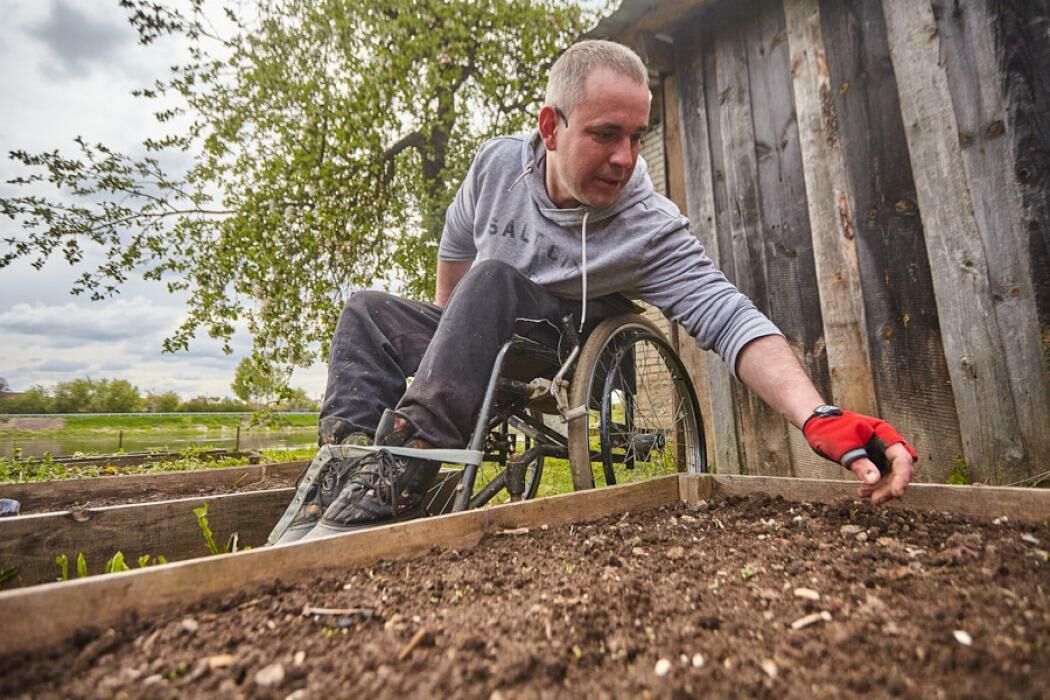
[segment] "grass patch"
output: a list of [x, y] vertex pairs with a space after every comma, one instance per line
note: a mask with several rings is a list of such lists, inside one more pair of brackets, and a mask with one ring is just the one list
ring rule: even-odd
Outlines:
[[[253, 414], [223, 414], [219, 415], [186, 413], [181, 414], [80, 415], [64, 416], [54, 416], [64, 421], [64, 427], [53, 430], [33, 430], [0, 428], [0, 439], [23, 438], [38, 435], [65, 436], [123, 431], [127, 433], [144, 432], [198, 432], [202, 430], [235, 430], [239, 427], [249, 428]], [[251, 430], [265, 430], [269, 428], [313, 428], [317, 426], [318, 414], [314, 413], [296, 414], [273, 414], [273, 422], [265, 427], [252, 426]], [[9, 414], [8, 418], [19, 418]]]

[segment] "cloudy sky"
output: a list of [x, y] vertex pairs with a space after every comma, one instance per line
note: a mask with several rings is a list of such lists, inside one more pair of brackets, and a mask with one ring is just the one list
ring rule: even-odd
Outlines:
[[[161, 135], [151, 113], [157, 106], [130, 96], [130, 91], [164, 77], [168, 66], [184, 62], [181, 43], [171, 38], [142, 48], [117, 0], [1, 0], [0, 25], [5, 28], [0, 53], [0, 193], [9, 197], [17, 191], [5, 182], [22, 172], [6, 155], [15, 148], [34, 152], [57, 149], [73, 155], [73, 138], [80, 135], [90, 142], [101, 142], [121, 152], [137, 152], [143, 137]], [[188, 353], [162, 354], [160, 342], [176, 328], [184, 313], [183, 297], [169, 295], [162, 285], [133, 279], [115, 299], [95, 303], [68, 293], [74, 279], [83, 271], [57, 259], [38, 271], [24, 261], [0, 270], [0, 373], [16, 391], [80, 377], [128, 379], [142, 390], [175, 391], [187, 398], [197, 394], [228, 395], [236, 364], [250, 349], [250, 338], [243, 332], [234, 339], [234, 355], [224, 355], [218, 343], [206, 338], [197, 341]], [[319, 397], [324, 387], [324, 367], [318, 366], [297, 372], [292, 383]], [[1, 220], [0, 238], [20, 235], [9, 220]]]

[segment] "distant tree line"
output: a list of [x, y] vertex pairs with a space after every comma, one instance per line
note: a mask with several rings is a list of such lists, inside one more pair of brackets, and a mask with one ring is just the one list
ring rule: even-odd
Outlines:
[[[185, 401], [174, 391], [158, 393], [147, 391], [144, 396], [136, 386], [123, 379], [90, 379], [84, 378], [58, 383], [50, 387], [34, 386], [25, 392], [10, 394], [0, 399], [0, 413], [16, 414], [83, 413], [117, 413], [228, 412], [255, 411], [260, 405], [232, 398], [201, 395]], [[319, 409], [318, 402], [312, 399], [301, 389], [286, 389], [279, 402], [267, 407], [280, 411], [315, 411]]]

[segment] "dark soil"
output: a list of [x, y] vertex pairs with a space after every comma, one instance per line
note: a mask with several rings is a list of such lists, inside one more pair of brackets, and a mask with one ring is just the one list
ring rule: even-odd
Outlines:
[[266, 479], [236, 486], [219, 484], [195, 487], [190, 485], [179, 487], [145, 486], [139, 491], [116, 496], [98, 497], [80, 500], [63, 500], [58, 502], [32, 505], [21, 509], [20, 515], [25, 515], [52, 512], [85, 510], [119, 505], [156, 502], [177, 499], [210, 497], [211, 496], [267, 490], [295, 486], [295, 477], [274, 476]]
[[[818, 697], [1050, 697], [1050, 524], [990, 523], [944, 514], [871, 509], [858, 503], [805, 506], [759, 497], [717, 499], [696, 507], [677, 506], [568, 527], [488, 537], [472, 552], [437, 551], [418, 559], [338, 572], [304, 585], [229, 596], [226, 600], [117, 628], [44, 656], [1, 660], [0, 696], [233, 697], [314, 698], [357, 697]], [[344, 609], [334, 614], [303, 614], [307, 606]]]
[[[228, 494], [252, 492], [294, 486], [295, 478], [273, 477], [238, 486], [214, 485], [183, 489], [160, 489], [152, 487], [137, 496], [101, 497], [72, 503], [62, 510], [80, 510], [136, 503], [157, 502], [166, 500], [207, 497]], [[35, 512], [45, 512], [58, 509], [45, 508]]]

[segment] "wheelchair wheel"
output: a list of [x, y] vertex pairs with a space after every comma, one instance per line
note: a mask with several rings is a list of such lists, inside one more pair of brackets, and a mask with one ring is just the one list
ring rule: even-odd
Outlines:
[[571, 407], [587, 405], [587, 414], [570, 424], [568, 442], [575, 490], [612, 485], [680, 472], [700, 473], [707, 471], [706, 450], [702, 421], [694, 389], [682, 362], [656, 326], [644, 317], [629, 315], [607, 319], [597, 326], [585, 344], [578, 361], [570, 391]]

